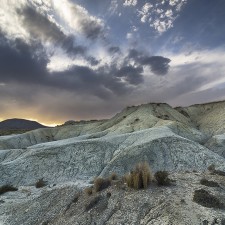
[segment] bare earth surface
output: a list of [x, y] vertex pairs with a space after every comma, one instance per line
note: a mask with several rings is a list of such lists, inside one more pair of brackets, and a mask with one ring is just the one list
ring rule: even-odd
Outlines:
[[[177, 225], [188, 224], [192, 225], [205, 224], [225, 224], [225, 208], [207, 207], [193, 201], [193, 197], [195, 190], [203, 189], [217, 198], [225, 205], [225, 176], [211, 174], [206, 170], [209, 165], [214, 164], [217, 170], [225, 171], [225, 101], [206, 104], [196, 105], [184, 108], [173, 108], [166, 104], [149, 104], [126, 108], [111, 119], [50, 128], [39, 129], [22, 134], [5, 136], [0, 137], [0, 186], [9, 184], [19, 188], [17, 192], [8, 192], [0, 196], [0, 225], [56, 224], [54, 225], [71, 224], [154, 224]], [[176, 180], [172, 185], [165, 187], [159, 187], [153, 184], [146, 190], [135, 191], [130, 189], [113, 186], [99, 193], [90, 196], [84, 195], [82, 191], [97, 176], [106, 177], [114, 172], [121, 176], [130, 171], [136, 163], [147, 160], [153, 172], [164, 170], [169, 171], [171, 179]], [[208, 187], [199, 183], [203, 177], [218, 183], [218, 187]], [[45, 179], [48, 185], [38, 189], [34, 186], [36, 181], [41, 178]], [[91, 207], [87, 207], [92, 202]]]

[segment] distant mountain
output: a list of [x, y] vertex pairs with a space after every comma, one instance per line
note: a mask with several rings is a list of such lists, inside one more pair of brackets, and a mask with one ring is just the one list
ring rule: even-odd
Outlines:
[[0, 123], [0, 130], [32, 130], [40, 128], [44, 128], [47, 127], [35, 121], [28, 120], [24, 119], [19, 119], [15, 118], [13, 119], [8, 119], [1, 122]]

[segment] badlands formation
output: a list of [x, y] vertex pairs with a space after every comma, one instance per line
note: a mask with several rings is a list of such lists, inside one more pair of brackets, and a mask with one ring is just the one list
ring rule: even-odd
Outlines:
[[[0, 137], [0, 187], [7, 184], [18, 188], [18, 191], [3, 193], [0, 197], [0, 225], [34, 225], [38, 224], [71, 225], [129, 224], [164, 225], [190, 225], [225, 224], [225, 177], [223, 171], [225, 171], [225, 101], [205, 104], [173, 108], [167, 104], [154, 103], [137, 106], [128, 107], [110, 119], [106, 120], [72, 124], [50, 128], [39, 129], [22, 134], [5, 136]], [[172, 185], [159, 187], [154, 183], [144, 190], [136, 190], [130, 189], [125, 186], [119, 187], [113, 185], [102, 191], [89, 196], [82, 191], [86, 187], [90, 186], [95, 177], [108, 177], [113, 171], [121, 177], [131, 170], [137, 162], [148, 161], [153, 173], [160, 170], [165, 170], [169, 172], [169, 178], [173, 180]], [[199, 190], [204, 190], [219, 201], [219, 207], [211, 205], [206, 206], [193, 200], [194, 193]], [[46, 186], [42, 188], [36, 188], [35, 183], [42, 178], [46, 182]], [[206, 169], [213, 164], [219, 173], [214, 173]], [[213, 181], [214, 185], [208, 184], [202, 184], [203, 177], [206, 181]], [[209, 202], [213, 202], [212, 198]]]

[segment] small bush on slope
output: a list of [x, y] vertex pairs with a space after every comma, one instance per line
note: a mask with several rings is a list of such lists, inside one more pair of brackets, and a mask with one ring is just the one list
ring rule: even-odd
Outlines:
[[215, 166], [216, 165], [212, 164], [210, 166], [209, 165], [207, 169], [212, 172], [215, 170]]
[[127, 186], [136, 189], [142, 189], [142, 188], [146, 189], [150, 183], [151, 181], [151, 171], [149, 166], [147, 162], [142, 162], [144, 163], [140, 163], [135, 166], [134, 170], [130, 172], [130, 173], [125, 176], [125, 180], [127, 184]]
[[93, 187], [88, 187], [84, 189], [85, 194], [89, 196], [93, 194]]
[[110, 176], [109, 178], [112, 182], [114, 180], [118, 180], [118, 177], [116, 173], [114, 171]]
[[110, 180], [111, 179], [107, 178], [106, 179], [102, 178], [99, 177], [95, 179], [94, 182], [94, 189], [97, 193], [98, 192], [110, 186], [111, 184]]
[[208, 170], [212, 173], [210, 174], [215, 174], [213, 175], [217, 174], [215, 175], [225, 176], [225, 172], [220, 170], [216, 170], [215, 167], [214, 163], [213, 165], [212, 163], [208, 168]]
[[205, 190], [203, 189], [198, 189], [200, 190], [195, 190], [193, 198], [193, 201], [205, 207], [212, 208], [216, 208], [223, 209], [224, 207], [224, 205], [219, 201], [220, 200]]
[[170, 184], [170, 179], [168, 177], [169, 173], [166, 171], [160, 171], [156, 172], [154, 176], [157, 182], [157, 183], [159, 186], [168, 185]]
[[10, 185], [2, 185], [4, 186], [0, 187], [0, 195], [5, 193], [8, 192], [16, 191], [19, 189], [17, 188], [16, 188]]
[[200, 180], [200, 183], [203, 185], [210, 187], [220, 187], [218, 183], [213, 181], [210, 181], [204, 178]]
[[37, 188], [41, 188], [47, 185], [47, 182], [42, 179], [44, 178], [39, 179], [35, 184], [36, 189]]

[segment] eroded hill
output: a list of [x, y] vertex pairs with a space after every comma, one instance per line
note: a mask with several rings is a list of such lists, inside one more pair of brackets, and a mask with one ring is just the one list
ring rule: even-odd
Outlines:
[[[6, 219], [6, 224], [15, 224], [10, 213], [11, 207], [21, 207], [27, 211], [27, 217], [40, 218], [35, 214], [30, 213], [30, 204], [41, 205], [36, 208], [37, 212], [43, 211], [42, 204], [44, 196], [49, 195], [49, 205], [53, 201], [55, 195], [63, 193], [56, 203], [57, 207], [49, 209], [51, 216], [49, 224], [60, 224], [60, 219], [55, 214], [62, 213], [62, 209], [80, 189], [90, 185], [95, 176], [107, 177], [110, 173], [115, 172], [121, 176], [130, 171], [136, 162], [147, 161], [150, 165], [153, 172], [160, 170], [166, 170], [180, 178], [182, 173], [195, 170], [204, 175], [208, 166], [214, 164], [220, 171], [225, 171], [225, 101], [181, 108], [183, 107], [173, 108], [167, 104], [154, 103], [138, 106], [128, 107], [109, 120], [96, 121], [35, 130], [23, 134], [0, 137], [0, 185], [9, 184], [18, 187], [20, 191], [12, 194], [8, 193], [4, 194], [4, 203], [0, 204], [2, 220]], [[166, 223], [168, 215], [158, 220], [147, 213], [153, 207], [157, 215], [157, 200], [154, 206], [149, 206], [145, 215], [140, 213], [138, 221], [131, 224], [194, 224], [193, 221], [203, 221], [201, 218], [185, 223], [178, 217], [176, 223]], [[105, 213], [96, 220], [96, 224], [128, 224], [119, 220], [127, 208], [121, 206], [121, 214], [109, 211], [110, 218], [104, 219]], [[73, 213], [61, 215], [62, 220], [61, 224], [72, 224], [80, 214], [88, 216], [75, 208]], [[41, 191], [34, 188], [35, 182], [42, 177], [49, 185]], [[191, 174], [189, 179], [186, 175], [183, 181], [189, 185], [195, 179], [195, 175]], [[136, 195], [152, 202], [147, 196], [148, 191]], [[22, 189], [28, 190], [32, 199], [22, 194]], [[155, 198], [161, 198], [164, 193], [164, 188], [162, 193], [156, 191]], [[74, 224], [92, 224], [93, 219], [85, 222], [80, 221]], [[40, 224], [45, 220], [36, 219], [34, 224]], [[132, 200], [132, 193], [123, 193], [130, 196], [126, 201]], [[222, 181], [220, 191], [224, 192], [225, 187]], [[108, 222], [114, 215], [116, 223]], [[107, 203], [106, 208], [113, 208], [112, 203]], [[137, 204], [135, 210], [143, 210]], [[189, 211], [181, 204], [186, 214]], [[179, 193], [185, 191], [176, 187]], [[13, 216], [19, 218], [19, 211]], [[174, 189], [167, 188], [168, 194]], [[197, 207], [194, 202], [190, 207]], [[169, 209], [165, 206], [165, 214]], [[24, 222], [20, 224], [33, 224]], [[194, 191], [195, 185], [190, 190]], [[177, 201], [172, 201], [172, 206]], [[222, 221], [223, 217], [217, 217]], [[115, 191], [115, 195], [120, 194]], [[187, 222], [189, 217], [187, 214]]]

